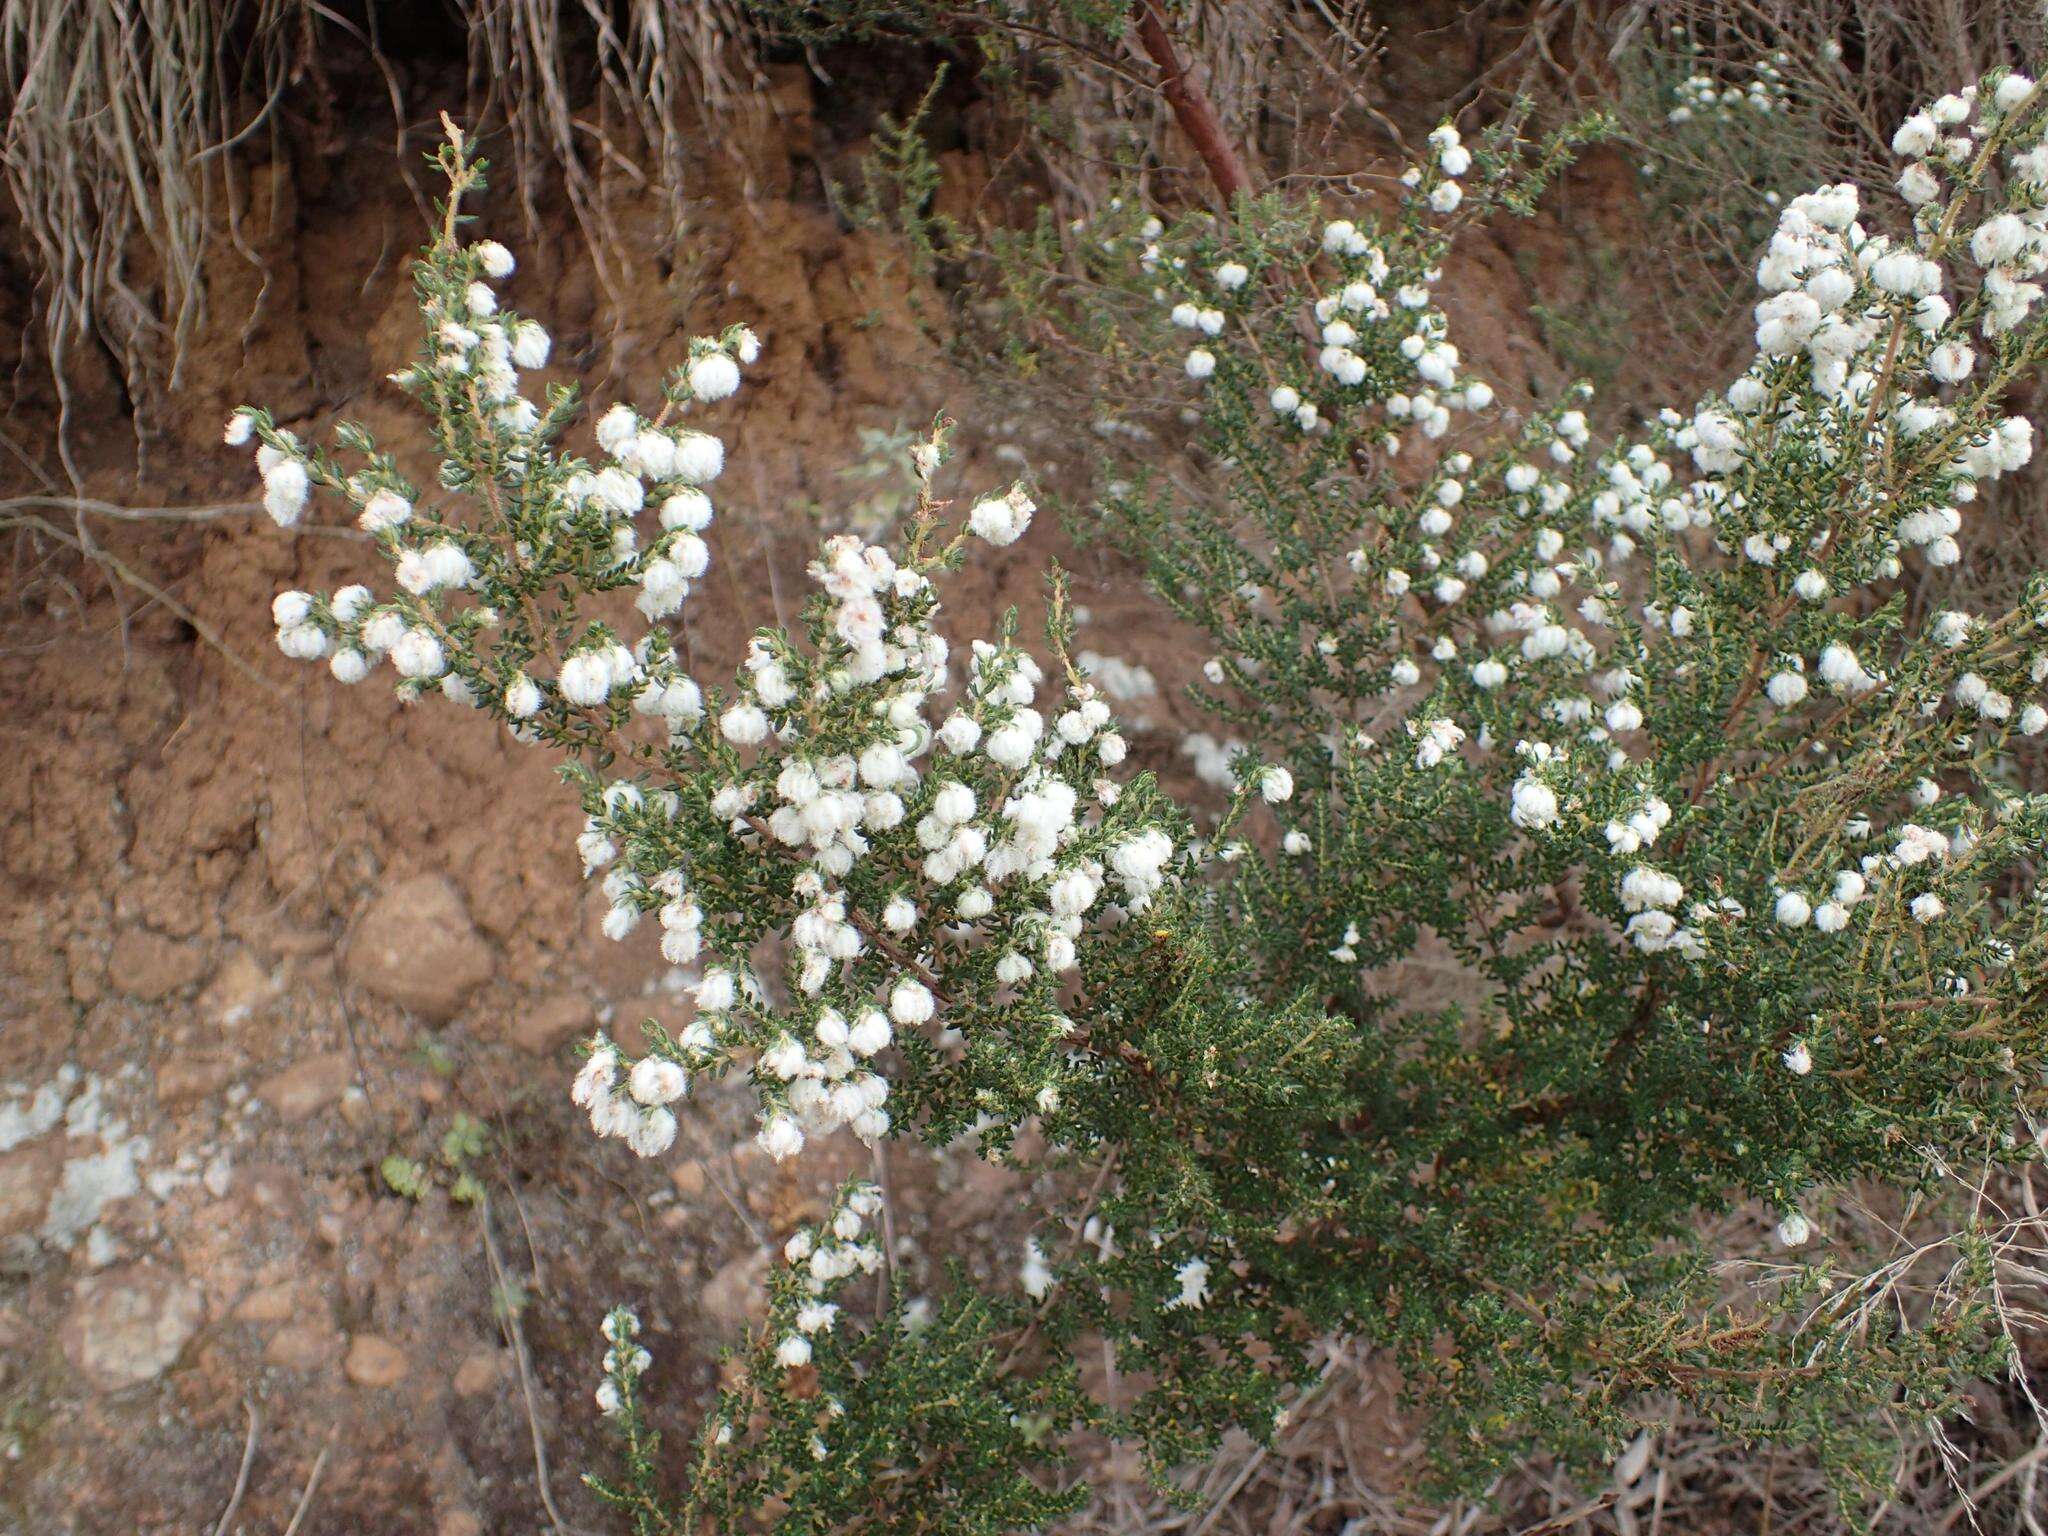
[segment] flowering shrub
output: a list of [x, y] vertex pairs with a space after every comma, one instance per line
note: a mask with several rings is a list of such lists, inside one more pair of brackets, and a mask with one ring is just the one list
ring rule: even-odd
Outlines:
[[[1943, 1411], [1962, 1375], [2004, 1364], [1981, 1239], [1964, 1233], [1933, 1301], [1886, 1308], [1817, 1267], [1785, 1266], [1738, 1304], [1719, 1292], [1699, 1216], [1760, 1197], [1795, 1250], [1824, 1226], [1827, 1190], [1861, 1177], [1924, 1185], [1956, 1162], [2032, 1155], [2014, 1124], [2037, 1104], [2048, 927], [2033, 883], [2048, 801], [2015, 788], [2047, 720], [2048, 586], [2038, 576], [2007, 613], [1918, 612], [1907, 579], [1958, 562], [1978, 486], [2027, 461], [2032, 430], [2000, 402], [2048, 347], [2035, 278], [2048, 264], [2048, 155], [2039, 89], [2001, 73], [1906, 124], [1899, 234], [1878, 233], [1848, 185], [1793, 200], [1760, 267], [1756, 362], [1722, 394], [1603, 448], [1574, 400], [1522, 420], [1467, 374], [1433, 292], [1451, 221], [1504, 186], [1447, 125], [1385, 224], [1256, 216], [1168, 229], [1134, 206], [1089, 251], [1093, 293], [1133, 295], [1156, 346], [1175, 346], [1194, 416], [1182, 476], [1126, 464], [1103, 507], [1174, 609], [1215, 637], [1202, 694], [1239, 741], [1227, 804], [1203, 832], [1144, 775], [1126, 779], [1110, 706], [1070, 660], [1057, 581], [1044, 666], [1005, 628], [960, 648], [940, 633], [940, 587], [976, 542], [1013, 543], [1035, 511], [1023, 487], [977, 499], [955, 528], [932, 493], [944, 428], [912, 450], [919, 491], [898, 548], [826, 540], [801, 628], [761, 630], [730, 684], [692, 676], [668, 629], [704, 570], [721, 443], [690, 423], [738, 388], [760, 345], [744, 327], [693, 343], [653, 416], [615, 405], [597, 419], [595, 460], [568, 450], [575, 393], [527, 401], [518, 376], [546, 360], [546, 333], [501, 304], [512, 257], [461, 229], [483, 168], [450, 128], [446, 220], [416, 268], [426, 347], [395, 379], [423, 404], [442, 463], [430, 496], [352, 426], [319, 452], [245, 408], [227, 438], [256, 442], [271, 514], [295, 523], [316, 487], [346, 501], [392, 565], [397, 589], [278, 597], [279, 645], [356, 682], [387, 658], [407, 700], [434, 690], [564, 754], [587, 818], [578, 852], [610, 897], [609, 934], [656, 922], [668, 960], [695, 971], [695, 1019], [636, 1059], [598, 1035], [570, 1091], [598, 1134], [659, 1157], [697, 1080], [740, 1073], [759, 1096], [761, 1145], [780, 1160], [822, 1136], [960, 1138], [1052, 1173], [1009, 1285], [914, 1295], [887, 1272], [876, 1188], [849, 1184], [824, 1222], [788, 1237], [766, 1327], [737, 1361], [679, 1501], [663, 1489], [632, 1314], [612, 1313], [600, 1403], [626, 1443], [625, 1475], [595, 1483], [636, 1528], [1008, 1530], [1046, 1522], [1086, 1494], [1060, 1471], [1062, 1439], [1081, 1426], [1135, 1439], [1161, 1471], [1206, 1452], [1229, 1425], [1270, 1434], [1333, 1332], [1382, 1344], [1433, 1414], [1447, 1471], [1477, 1486], [1531, 1447], [1597, 1463], [1657, 1397], [1680, 1395], [1745, 1436], [1811, 1441], [1848, 1490], [1880, 1482], [1898, 1430]], [[1461, 1004], [1409, 1006], [1401, 963], [1425, 950], [1463, 971]], [[1075, 1355], [1085, 1343], [1143, 1389], [1115, 1410], [1084, 1392]]]

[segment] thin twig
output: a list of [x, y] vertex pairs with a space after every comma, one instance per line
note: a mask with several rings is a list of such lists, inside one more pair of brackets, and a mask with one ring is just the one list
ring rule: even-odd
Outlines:
[[330, 1429], [327, 1440], [316, 1458], [294, 1512], [281, 1536], [295, 1536], [311, 1504], [337, 1433], [336, 1429]]
[[225, 1536], [241, 1504], [247, 1489], [259, 1436], [260, 1416], [254, 1398], [244, 1400], [248, 1425], [238, 1473], [229, 1501], [214, 1530], [214, 1536]]
[[206, 522], [229, 516], [250, 515], [261, 511], [260, 504], [253, 502], [234, 502], [180, 506], [126, 506], [94, 498], [53, 494], [28, 494], [0, 499], [0, 515], [31, 510], [56, 510], [128, 522]]
[[530, 1358], [517, 1305], [512, 1294], [510, 1278], [501, 1261], [492, 1232], [487, 1199], [478, 1205], [478, 1221], [499, 1301], [498, 1309], [501, 1329], [513, 1350], [519, 1376], [524, 1407], [528, 1421], [535, 1464], [536, 1485], [545, 1511], [557, 1536], [566, 1536], [568, 1529], [553, 1500], [547, 1449], [540, 1423], [537, 1397], [532, 1380]]

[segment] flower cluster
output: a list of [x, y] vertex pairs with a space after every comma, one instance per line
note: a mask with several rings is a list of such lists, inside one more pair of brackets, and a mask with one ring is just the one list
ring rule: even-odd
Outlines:
[[800, 1227], [785, 1242], [782, 1255], [796, 1277], [803, 1296], [788, 1312], [786, 1329], [777, 1336], [774, 1360], [783, 1368], [792, 1369], [812, 1363], [814, 1338], [833, 1333], [842, 1309], [832, 1298], [856, 1275], [873, 1274], [882, 1264], [882, 1252], [865, 1234], [881, 1211], [882, 1194], [874, 1185], [858, 1181], [843, 1188], [827, 1221], [818, 1227]]
[[[1644, 750], [1658, 741], [1655, 645], [1672, 658], [1715, 645], [1699, 580], [1665, 563], [1702, 537], [1759, 573], [1762, 605], [1787, 640], [1764, 653], [1763, 674], [1736, 690], [1730, 726], [1753, 698], [1776, 713], [1766, 728], [1783, 733], [1816, 710], [1879, 709], [1901, 681], [1870, 652], [1853, 594], [1902, 577], [1908, 550], [1939, 568], [1960, 560], [1961, 507], [2032, 456], [2032, 424], [1997, 409], [1998, 392], [2030, 355], [2008, 346], [1998, 376], [1960, 401], [1940, 395], [1971, 380], [1978, 347], [2013, 332], [2032, 316], [2048, 260], [2048, 167], [2031, 80], [2012, 74], [1942, 101], [1907, 122], [1895, 147], [1916, 156], [1900, 183], [1916, 210], [1910, 239], [1865, 229], [1856, 187], [1836, 185], [1791, 200], [1758, 270], [1755, 363], [1723, 394], [1686, 415], [1666, 410], [1656, 435], [1583, 465], [1590, 430], [1575, 406], [1538, 418], [1488, 464], [1461, 450], [1443, 455], [1399, 512], [1382, 511], [1347, 560], [1364, 596], [1396, 605], [1402, 649], [1333, 683], [1398, 710], [1434, 670], [1450, 685], [1401, 719], [1421, 770], [1451, 762], [1469, 737], [1488, 751], [1512, 741], [1527, 766], [1504, 792], [1509, 825], [1560, 842], [1559, 822], [1603, 830], [1609, 857], [1636, 861], [1696, 791], [1642, 794]], [[1937, 894], [1903, 889], [1893, 857], [1875, 852], [1826, 877], [1827, 895], [1794, 888], [1779, 870], [1686, 906], [1684, 881], [1642, 862], [1621, 862], [1612, 877], [1617, 917], [1635, 948], [1701, 961], [1753, 912], [1824, 935], [1850, 932], [1853, 913], [1911, 908], [1923, 923], [1947, 909]], [[2027, 615], [1992, 625], [1945, 610], [1912, 668], [1921, 717], [1955, 712], [1968, 725], [2031, 736], [2048, 726], [2048, 710], [2025, 696], [2048, 676], [2048, 649]], [[1444, 407], [1382, 368], [1352, 369], [1359, 333], [1345, 320], [1315, 362], [1338, 380], [1369, 385], [1349, 416], [1373, 404], [1441, 433]], [[1393, 276], [1386, 252], [1341, 220], [1324, 230], [1325, 256], [1364, 262], [1372, 279], [1344, 288], [1367, 325], [1388, 318], [1377, 292]], [[1452, 382], [1430, 360], [1456, 360], [1434, 309], [1396, 350], [1434, 385]], [[1257, 692], [1272, 657], [1245, 651], [1212, 669]], [[1840, 498], [1787, 498], [1772, 491], [1772, 473], [1844, 485]], [[1655, 589], [1632, 616], [1627, 568], [1646, 554], [1659, 563]], [[2002, 206], [1962, 214], [1995, 162], [2009, 174]], [[1344, 407], [1324, 392], [1310, 426], [1327, 434], [1349, 426]], [[1883, 486], [1846, 485], [1874, 455], [1894, 472]], [[1967, 254], [1975, 288], [1955, 292], [1948, 263]], [[1580, 732], [1578, 751], [1521, 732]], [[1399, 290], [1422, 304], [1433, 267]], [[1341, 649], [1326, 619], [1315, 646], [1326, 657]], [[1491, 397], [1469, 385], [1453, 399], [1483, 409]], [[1433, 174], [1417, 167], [1408, 180], [1425, 202]], [[1288, 384], [1276, 403], [1298, 413], [1302, 391]], [[1457, 136], [1434, 137], [1440, 174]], [[1882, 827], [1882, 807], [1871, 803], [1855, 824]], [[1476, 711], [1476, 725], [1451, 702], [1463, 693]]]
[[[944, 1040], [951, 960], [971, 956], [977, 978], [1049, 1006], [1089, 921], [1113, 898], [1140, 910], [1163, 883], [1174, 843], [1162, 829], [1117, 812], [1122, 787], [1104, 774], [1127, 750], [1093, 684], [1075, 674], [1050, 721], [1037, 707], [1045, 678], [1039, 664], [1008, 640], [973, 642], [963, 683], [947, 710], [952, 662], [927, 566], [900, 566], [886, 551], [845, 535], [829, 540], [811, 570], [823, 593], [809, 624], [816, 649], [804, 652], [782, 636], [757, 637], [725, 706], [701, 725], [695, 801], [650, 821], [647, 797], [606, 788], [583, 835], [587, 865], [610, 865], [616, 931], [626, 932], [656, 898], [665, 954], [681, 965], [724, 954], [696, 986], [697, 1020], [668, 1046], [675, 1066], [695, 1071], [748, 1050], [765, 1105], [761, 1144], [778, 1159], [842, 1125], [869, 1142], [889, 1132], [889, 1082], [877, 1067], [901, 1030]], [[678, 816], [735, 854], [777, 849], [787, 873], [778, 887], [789, 950], [783, 987], [769, 988], [723, 934], [744, 929], [743, 913], [708, 896], [677, 848]], [[995, 543], [1008, 542], [1030, 502], [1015, 492], [977, 505], [968, 522]], [[602, 1039], [591, 1056], [600, 1085], [614, 1069]]]
[[628, 1307], [616, 1307], [607, 1314], [600, 1328], [607, 1345], [602, 1364], [604, 1376], [595, 1393], [596, 1406], [607, 1416], [616, 1418], [630, 1411], [639, 1381], [653, 1364], [651, 1354], [637, 1342], [641, 1327], [637, 1314]]
[[[559, 393], [544, 412], [520, 393], [520, 367], [545, 360], [545, 332], [505, 308], [492, 283], [511, 275], [513, 259], [495, 242], [458, 243], [451, 222], [418, 269], [427, 343], [420, 361], [394, 377], [434, 411], [447, 452], [439, 481], [477, 506], [469, 522], [409, 485], [357, 428], [343, 428], [338, 446], [367, 460], [350, 472], [248, 408], [231, 418], [230, 440], [260, 439], [259, 465], [275, 510], [299, 517], [308, 486], [339, 492], [393, 566], [398, 590], [386, 601], [355, 585], [327, 597], [288, 591], [273, 604], [281, 648], [355, 682], [389, 654], [407, 699], [428, 687], [499, 717], [519, 739], [606, 754], [615, 772], [588, 775], [581, 862], [610, 898], [605, 933], [621, 940], [653, 912], [669, 962], [694, 969], [694, 1019], [635, 1061], [600, 1033], [571, 1090], [596, 1132], [651, 1158], [674, 1143], [677, 1107], [698, 1075], [746, 1069], [762, 1094], [761, 1145], [778, 1159], [842, 1125], [870, 1143], [890, 1132], [888, 1057], [900, 1031], [959, 1038], [945, 1001], [999, 991], [1016, 1017], [1072, 1031], [1056, 1004], [1091, 920], [1145, 908], [1167, 881], [1175, 843], [1159, 819], [1108, 774], [1127, 753], [1098, 688], [1068, 665], [1064, 698], [1041, 711], [1044, 670], [1009, 634], [973, 642], [958, 690], [933, 578], [960, 558], [969, 538], [1007, 546], [1028, 527], [1034, 505], [1022, 486], [976, 503], [953, 539], [941, 544], [929, 482], [945, 458], [943, 429], [911, 452], [921, 491], [914, 537], [904, 559], [849, 534], [827, 540], [809, 571], [818, 588], [803, 638], [765, 630], [753, 640], [732, 687], [716, 695], [687, 670], [668, 626], [708, 567], [709, 485], [725, 464], [721, 440], [687, 424], [687, 412], [731, 398], [761, 346], [745, 326], [691, 344], [654, 416], [617, 404], [597, 417], [595, 461], [557, 451], [574, 400]], [[647, 630], [636, 642], [555, 596], [564, 586], [579, 597], [630, 588]], [[786, 940], [783, 977], [759, 976], [752, 963], [764, 925]], [[458, 145], [444, 153], [458, 199], [479, 173]]]
[[[1460, 383], [1458, 349], [1448, 339], [1448, 321], [1432, 297], [1442, 271], [1433, 265], [1395, 275], [1394, 256], [1350, 220], [1338, 219], [1323, 227], [1320, 246], [1335, 267], [1329, 286], [1312, 305], [1321, 343], [1314, 360], [1323, 384], [1280, 383], [1265, 392], [1270, 411], [1304, 433], [1328, 432], [1332, 415], [1363, 389], [1382, 402], [1390, 422], [1380, 440], [1383, 452], [1398, 453], [1402, 426], [1411, 423], [1429, 440], [1449, 431], [1452, 409], [1484, 410], [1493, 400], [1492, 387], [1483, 381]], [[1172, 324], [1223, 341], [1233, 325], [1248, 334], [1257, 332], [1257, 293], [1247, 285], [1253, 270], [1245, 261], [1227, 260], [1208, 269], [1212, 291], [1155, 289], [1156, 299], [1169, 305]], [[1454, 126], [1445, 123], [1430, 135], [1431, 161], [1404, 172], [1403, 183], [1435, 213], [1450, 214], [1464, 201], [1460, 178], [1471, 170], [1474, 158]], [[1255, 357], [1220, 356], [1206, 341], [1187, 353], [1184, 367], [1189, 379], [1207, 384], [1227, 362], [1221, 382], [1242, 384], [1256, 371]], [[1188, 262], [1173, 268], [1184, 282], [1197, 269]]]
[[1727, 83], [1705, 69], [1694, 68], [1672, 91], [1674, 100], [1666, 115], [1666, 122], [1676, 126], [1700, 120], [1724, 120], [1746, 114], [1767, 115], [1784, 110], [1789, 92], [1784, 69], [1787, 61], [1782, 54], [1758, 62], [1750, 80], [1743, 84]]

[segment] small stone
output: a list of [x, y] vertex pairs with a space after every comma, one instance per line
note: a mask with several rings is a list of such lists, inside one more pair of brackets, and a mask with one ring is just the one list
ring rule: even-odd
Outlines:
[[776, 1200], [776, 1187], [779, 1181], [775, 1163], [754, 1137], [747, 1137], [730, 1148], [731, 1182], [744, 1191], [748, 1205], [761, 1215], [771, 1213]]
[[595, 1011], [589, 998], [562, 992], [543, 999], [522, 1011], [510, 1022], [509, 1038], [522, 1050], [535, 1055], [549, 1055], [572, 1038], [589, 1033], [595, 1026]]
[[383, 888], [351, 929], [347, 949], [347, 972], [365, 990], [429, 1020], [442, 1022], [454, 1016], [471, 995], [493, 973], [493, 953], [474, 927], [460, 893], [445, 876], [428, 874], [399, 880]]
[[175, 1111], [188, 1107], [223, 1089], [235, 1077], [236, 1065], [230, 1060], [201, 1058], [180, 1054], [158, 1066], [155, 1075], [156, 1101], [166, 1110]]
[[301, 1121], [340, 1100], [352, 1080], [353, 1064], [349, 1052], [337, 1051], [306, 1058], [265, 1081], [257, 1090], [259, 1095], [285, 1121]]
[[280, 994], [280, 984], [247, 949], [237, 948], [223, 963], [199, 1000], [199, 1010], [202, 1016], [221, 1028], [233, 1028], [253, 1018]]
[[341, 1335], [330, 1327], [300, 1324], [284, 1327], [271, 1337], [265, 1348], [265, 1358], [270, 1364], [293, 1371], [312, 1372], [325, 1367], [342, 1351]]
[[764, 1282], [770, 1256], [765, 1249], [753, 1249], [726, 1263], [703, 1287], [698, 1295], [698, 1307], [710, 1321], [722, 1331], [736, 1334], [767, 1316], [767, 1299]]
[[483, 1529], [481, 1520], [471, 1512], [457, 1509], [449, 1511], [440, 1517], [436, 1526], [436, 1536], [481, 1536]]
[[205, 972], [205, 956], [199, 948], [166, 937], [143, 927], [132, 927], [123, 931], [115, 942], [108, 960], [108, 979], [113, 986], [145, 1001], [157, 1001], [196, 983]]
[[359, 1386], [374, 1389], [394, 1387], [406, 1377], [409, 1367], [408, 1356], [399, 1345], [381, 1336], [359, 1333], [352, 1339], [343, 1368], [350, 1380]]
[[81, 1282], [60, 1331], [60, 1344], [69, 1363], [100, 1390], [117, 1391], [158, 1378], [175, 1362], [197, 1330], [204, 1311], [200, 1290], [181, 1274], [161, 1267], [136, 1266], [105, 1271]]
[[493, 1389], [504, 1374], [505, 1366], [501, 1353], [490, 1350], [477, 1350], [466, 1357], [458, 1368], [453, 1379], [453, 1389], [460, 1397], [473, 1397]]
[[234, 1316], [239, 1320], [256, 1323], [282, 1323], [297, 1314], [298, 1289], [288, 1281], [254, 1289], [235, 1309]]
[[50, 1200], [62, 1177], [64, 1164], [64, 1135], [55, 1132], [0, 1153], [0, 1237], [9, 1237], [36, 1230], [43, 1222]]
[[708, 1180], [707, 1172], [702, 1162], [696, 1159], [687, 1159], [671, 1167], [670, 1176], [673, 1184], [679, 1195], [687, 1199], [693, 1199], [702, 1195], [706, 1191]]

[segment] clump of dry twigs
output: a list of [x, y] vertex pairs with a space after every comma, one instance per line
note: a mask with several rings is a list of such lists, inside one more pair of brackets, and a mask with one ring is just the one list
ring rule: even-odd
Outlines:
[[[238, 241], [237, 150], [276, 123], [324, 50], [357, 50], [384, 76], [403, 162], [412, 108], [379, 44], [379, 6], [367, 6], [361, 26], [316, 0], [12, 0], [0, 10], [0, 167], [34, 277], [40, 338], [59, 402], [61, 453], [72, 400], [68, 363], [88, 348], [105, 351], [139, 407], [178, 383], [187, 348], [205, 319], [207, 243], [223, 232]], [[681, 232], [691, 188], [689, 138], [745, 106], [758, 79], [754, 29], [740, 0], [575, 0], [459, 0], [466, 35], [471, 119], [503, 132], [529, 217], [541, 184], [558, 179], [607, 287], [618, 281], [621, 239], [607, 187], [621, 179], [652, 194], [664, 210], [671, 235]]]

